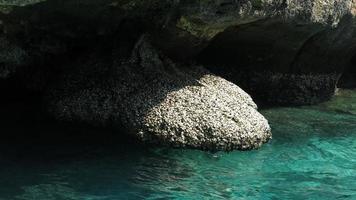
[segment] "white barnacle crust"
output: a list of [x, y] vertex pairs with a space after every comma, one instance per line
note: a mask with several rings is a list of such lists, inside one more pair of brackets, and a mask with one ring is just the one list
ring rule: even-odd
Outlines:
[[125, 127], [128, 132], [143, 141], [150, 143], [157, 143], [177, 147], [184, 147], [208, 150], [231, 150], [235, 149], [244, 150], [258, 148], [271, 138], [271, 131], [267, 120], [257, 111], [257, 107], [249, 95], [232, 83], [211, 73], [201, 66], [182, 66], [174, 63], [157, 51], [150, 43], [146, 37], [142, 37], [136, 44], [131, 56], [127, 61], [114, 63], [115, 72], [106, 78], [97, 80], [87, 79], [82, 77], [101, 77], [99, 70], [103, 70], [104, 66], [94, 66], [92, 72], [88, 69], [73, 73], [64, 78], [64, 83], [50, 92], [54, 93], [50, 106], [50, 110], [54, 116], [67, 120], [76, 120], [106, 126], [111, 123]]

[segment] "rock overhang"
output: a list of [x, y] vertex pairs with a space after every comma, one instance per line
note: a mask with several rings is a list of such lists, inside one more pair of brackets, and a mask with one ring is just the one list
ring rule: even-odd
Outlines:
[[[228, 37], [241, 39], [241, 34], [246, 34], [245, 46], [241, 45], [241, 41], [232, 44], [230, 51], [235, 52], [244, 52], [249, 44], [252, 51], [252, 61], [246, 65], [253, 72], [240, 75], [229, 68], [224, 70], [236, 78], [240, 78], [250, 86], [258, 90], [248, 90], [252, 95], [263, 94], [263, 98], [268, 98], [287, 105], [293, 103], [298, 104], [315, 103], [326, 100], [333, 94], [343, 64], [338, 59], [343, 55], [346, 61], [352, 56], [354, 37], [355, 33], [353, 16], [355, 12], [355, 6], [354, 1], [348, 0], [344, 1], [332, 0], [323, 1], [319, 0], [289, 0], [285, 1], [271, 0], [221, 0], [217, 1], [209, 0], [200, 1], [194, 0], [167, 0], [163, 1], [155, 0], [107, 0], [101, 1], [97, 0], [63, 1], [56, 0], [38, 1], [8, 1], [2, 0], [0, 4], [0, 9], [5, 11], [0, 16], [2, 24], [0, 29], [5, 38], [19, 45], [18, 49], [23, 49], [24, 53], [42, 49], [29, 59], [34, 60], [44, 57], [43, 66], [37, 68], [37, 73], [48, 67], [48, 61], [55, 57], [63, 56], [66, 51], [74, 54], [77, 49], [87, 49], [103, 40], [106, 45], [119, 40], [121, 36], [136, 35], [147, 32], [151, 35], [152, 43], [164, 54], [171, 58], [172, 62], [193, 62], [220, 37], [227, 39], [224, 35], [235, 28], [237, 32], [232, 32]], [[265, 59], [273, 50], [276, 55], [282, 52], [284, 56], [277, 56], [265, 63]], [[256, 70], [258, 65], [271, 67], [268, 72]], [[219, 58], [215, 54], [222, 53], [221, 49], [215, 49], [210, 57]], [[269, 34], [261, 43], [257, 44], [256, 39]], [[21, 67], [11, 68], [11, 72], [21, 71]], [[247, 31], [250, 27], [255, 27], [252, 35]], [[270, 132], [261, 141], [268, 141]], [[234, 65], [247, 64], [237, 60]], [[45, 37], [32, 37], [43, 33]], [[222, 68], [220, 61], [216, 63], [218, 68]], [[250, 144], [243, 148], [247, 149], [255, 145]], [[63, 71], [62, 66], [58, 66], [56, 70]], [[263, 52], [256, 51], [263, 46]], [[76, 55], [68, 55], [71, 60]], [[30, 76], [30, 80], [39, 78]], [[103, 90], [96, 90], [101, 95]], [[243, 53], [236, 56], [242, 58]], [[130, 42], [123, 45], [131, 46]], [[274, 87], [279, 84], [284, 87]], [[160, 120], [166, 119], [161, 115]], [[334, 69], [341, 69], [335, 73]], [[278, 70], [270, 69], [282, 69], [282, 73]], [[97, 106], [95, 103], [88, 106]], [[278, 22], [274, 25], [267, 25]], [[102, 54], [113, 52], [109, 51]]]

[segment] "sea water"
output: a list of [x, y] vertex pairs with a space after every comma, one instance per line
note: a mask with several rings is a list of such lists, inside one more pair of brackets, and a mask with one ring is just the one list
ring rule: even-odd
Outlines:
[[133, 199], [285, 199], [351, 199], [356, 199], [356, 91], [343, 90], [330, 101], [319, 105], [294, 108], [273, 108], [260, 111], [270, 122], [273, 132], [273, 139], [258, 150], [242, 152], [238, 151], [212, 153], [195, 150], [187, 150], [147, 147], [139, 145], [112, 142], [104, 145], [84, 143], [78, 144], [44, 145], [17, 145], [3, 144], [0, 153], [0, 200], [7, 200], [110, 200]]

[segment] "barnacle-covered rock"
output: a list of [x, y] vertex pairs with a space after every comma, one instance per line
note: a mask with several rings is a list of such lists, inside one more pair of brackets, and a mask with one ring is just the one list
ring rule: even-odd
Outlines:
[[210, 73], [202, 67], [196, 66], [183, 67], [173, 63], [155, 50], [144, 36], [137, 42], [130, 58], [125, 61], [113, 61], [111, 66], [104, 62], [86, 63], [87, 67], [81, 67], [79, 71], [67, 74], [62, 83], [50, 90], [49, 98], [49, 110], [52, 115], [62, 120], [78, 121], [105, 126], [111, 126], [115, 128], [125, 127], [129, 133], [143, 141], [150, 143], [156, 143], [178, 147], [186, 147], [209, 150], [229, 150], [238, 149], [242, 150], [258, 148], [271, 138], [271, 132], [267, 120], [257, 111], [257, 107], [249, 95], [235, 85]]

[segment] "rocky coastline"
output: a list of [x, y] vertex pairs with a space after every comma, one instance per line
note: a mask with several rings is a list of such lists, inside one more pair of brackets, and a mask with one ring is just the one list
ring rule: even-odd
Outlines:
[[43, 109], [38, 111], [59, 122], [83, 123], [92, 126], [124, 131], [142, 142], [180, 148], [190, 148], [215, 151], [220, 150], [224, 151], [257, 149], [272, 138], [271, 129], [267, 121], [258, 111], [257, 105], [279, 106], [292, 105], [308, 105], [323, 102], [331, 98], [339, 87], [352, 88], [356, 87], [356, 53], [356, 2], [352, 0], [293, 0], [289, 1], [267, 0], [221, 0], [217, 1], [177, 0], [67, 0], [1, 0], [0, 5], [0, 88], [5, 99], [22, 99], [26, 102], [26, 96], [37, 96]]

